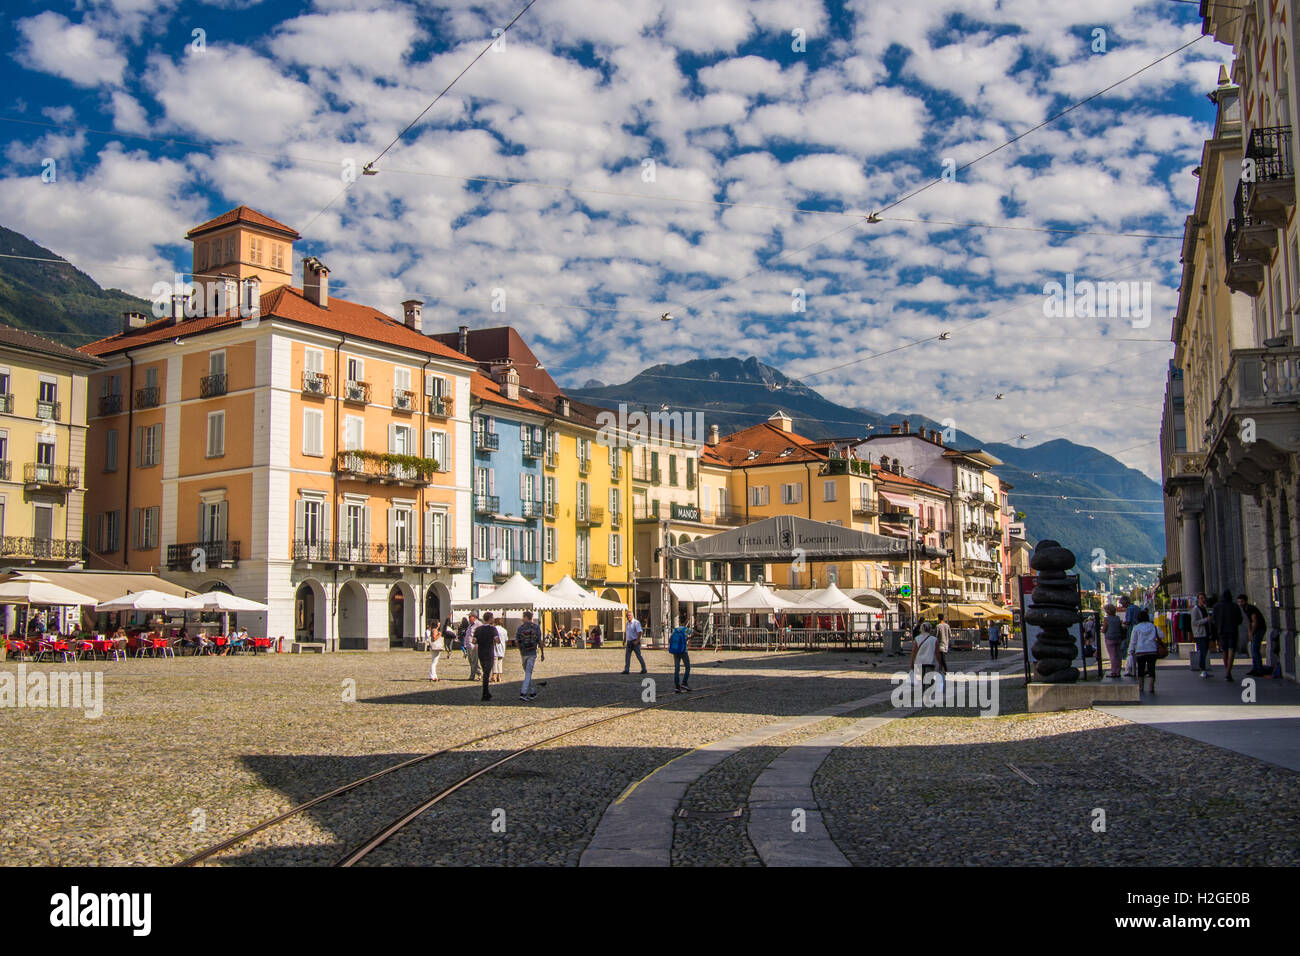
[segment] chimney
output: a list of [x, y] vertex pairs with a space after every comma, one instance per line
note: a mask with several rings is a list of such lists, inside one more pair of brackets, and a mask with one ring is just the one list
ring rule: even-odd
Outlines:
[[557, 407], [561, 416], [566, 417], [570, 417], [570, 402], [568, 398], [562, 396], [557, 399]]
[[519, 395], [520, 375], [512, 365], [506, 365], [499, 371], [494, 370], [496, 379], [501, 388], [503, 394], [509, 401], [519, 401]]
[[148, 322], [148, 317], [146, 313], [134, 311], [123, 312], [121, 332], [126, 333], [141, 328]]
[[241, 314], [251, 317], [260, 314], [261, 280], [256, 276], [250, 276], [244, 280], [243, 285], [244, 300], [241, 309]]
[[303, 295], [309, 301], [322, 308], [328, 308], [328, 269], [317, 257], [304, 257], [303, 262]]
[[715, 424], [709, 426], [707, 444], [710, 446], [715, 446], [719, 444], [720, 438], [719, 426]]
[[773, 424], [780, 428], [783, 432], [792, 432], [792, 421], [782, 410], [778, 410], [768, 417], [768, 422]]
[[169, 324], [177, 324], [183, 321], [185, 317], [185, 304], [187, 296], [173, 294], [171, 298], [172, 302], [172, 309]]
[[904, 419], [902, 423], [902, 434], [910, 434], [910, 419]]
[[218, 289], [220, 296], [218, 307], [219, 314], [228, 316], [237, 313], [239, 308], [238, 291], [238, 280], [234, 275], [222, 273], [218, 279]]
[[468, 326], [460, 325], [458, 331], [458, 350], [463, 354], [468, 355]]
[[412, 300], [403, 301], [404, 315], [404, 323], [408, 328], [418, 332], [422, 332], [422, 300]]
[[928, 440], [928, 436], [927, 429], [924, 425], [919, 428], [919, 434], [922, 439]]
[[890, 424], [890, 434], [897, 435], [902, 433], [902, 427], [898, 424]]

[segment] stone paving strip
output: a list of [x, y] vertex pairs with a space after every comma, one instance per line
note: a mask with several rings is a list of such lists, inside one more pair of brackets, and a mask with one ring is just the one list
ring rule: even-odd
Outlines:
[[[580, 858], [580, 866], [669, 866], [672, 862], [675, 815], [690, 786], [739, 751], [759, 745], [775, 737], [888, 701], [893, 687], [871, 695], [831, 705], [810, 713], [804, 713], [707, 743], [664, 764], [630, 786], [604, 811], [593, 838]], [[986, 669], [988, 662], [978, 657], [968, 670]]]
[[920, 712], [876, 729], [831, 751], [813, 779], [813, 791], [827, 831], [848, 861], [855, 866], [1126, 866], [1295, 865], [1300, 862], [1300, 774], [1093, 710], [1027, 715], [1024, 686], [1003, 690], [1003, 716], [993, 718]]

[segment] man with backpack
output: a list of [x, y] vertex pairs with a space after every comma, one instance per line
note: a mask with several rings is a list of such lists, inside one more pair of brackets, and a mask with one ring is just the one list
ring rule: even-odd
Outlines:
[[497, 627], [493, 623], [493, 612], [485, 612], [482, 621], [472, 633], [472, 639], [475, 649], [471, 658], [471, 664], [477, 664], [482, 676], [482, 700], [487, 701], [493, 699], [488, 688], [492, 673], [498, 635]]
[[527, 609], [523, 614], [523, 623], [516, 631], [515, 640], [521, 654], [524, 678], [520, 693], [521, 700], [534, 700], [537, 695], [532, 682], [532, 675], [542, 637], [540, 629], [533, 621], [533, 612]]
[[[674, 680], [676, 693], [689, 692], [690, 663], [688, 651], [688, 642], [691, 632], [691, 628], [687, 626], [688, 616], [687, 611], [681, 611], [679, 618], [679, 626], [674, 629], [669, 638], [668, 649], [674, 660]], [[685, 676], [681, 676], [681, 670], [683, 663], [685, 667]]]

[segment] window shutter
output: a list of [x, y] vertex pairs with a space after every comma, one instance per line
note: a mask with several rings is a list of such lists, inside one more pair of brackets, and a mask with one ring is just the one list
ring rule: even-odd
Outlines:
[[346, 504], [340, 503], [338, 507], [339, 519], [339, 526], [338, 524], [340, 538], [345, 544], [352, 545], [356, 543], [349, 538], [350, 531], [347, 519]]
[[397, 508], [391, 507], [387, 508], [387, 542], [389, 558], [392, 560], [397, 542], [396, 529]]
[[435, 513], [431, 510], [426, 510], [424, 515], [423, 530], [423, 548], [426, 556], [425, 560], [429, 562], [437, 562], [437, 557], [432, 554], [436, 546], [434, 530], [434, 521]]
[[487, 473], [488, 488], [487, 495], [496, 495], [495, 482], [495, 468], [488, 468]]
[[426, 458], [438, 459], [438, 457], [435, 451], [434, 436], [434, 431], [431, 427], [425, 430], [424, 453]]
[[134, 508], [132, 511], [132, 535], [133, 547], [137, 549], [141, 548], [141, 533], [142, 517], [140, 508]]
[[141, 426], [136, 426], [135, 443], [135, 464], [137, 468], [142, 466], [143, 462], [143, 440], [144, 428]]
[[97, 549], [101, 554], [107, 550], [105, 542], [105, 513], [100, 513], [97, 517]]
[[294, 541], [301, 541], [304, 539], [305, 513], [305, 501], [300, 498], [293, 503], [295, 508], [294, 515]]
[[396, 452], [397, 448], [397, 426], [394, 424], [390, 424], [388, 428], [388, 450], [390, 454]]
[[521, 501], [528, 501], [527, 482], [528, 475], [520, 474], [520, 483], [519, 488]]
[[225, 542], [228, 538], [227, 530], [228, 526], [227, 518], [228, 512], [228, 503], [223, 500], [218, 505], [218, 536], [217, 540]]
[[326, 502], [322, 502], [320, 509], [320, 541], [322, 545], [326, 545], [331, 539], [330, 534], [330, 508]]
[[363, 510], [363, 544], [368, 545], [371, 541], [371, 508], [367, 505]]

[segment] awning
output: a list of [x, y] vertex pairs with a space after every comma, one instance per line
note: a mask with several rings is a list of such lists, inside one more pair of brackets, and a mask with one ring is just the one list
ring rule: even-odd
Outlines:
[[670, 589], [672, 593], [679, 601], [687, 603], [704, 604], [710, 603], [719, 605], [723, 603], [723, 587], [729, 590], [728, 598], [734, 598], [750, 588], [749, 584], [731, 584], [725, 585], [720, 582], [715, 584], [670, 582]]
[[[780, 515], [666, 549], [667, 557], [714, 561], [727, 560], [759, 561], [781, 563], [796, 561], [903, 560], [908, 552], [908, 541], [790, 515]], [[921, 559], [942, 558], [945, 552], [917, 543], [912, 550]]]
[[882, 608], [888, 608], [892, 606], [890, 601], [882, 594], [874, 589], [866, 588], [855, 588], [853, 589], [847, 589], [843, 592], [860, 603], [869, 604], [874, 604]]
[[188, 595], [196, 592], [168, 581], [156, 575], [132, 572], [51, 570], [41, 569], [37, 571], [14, 571], [5, 580], [22, 579], [33, 579], [44, 580], [103, 602], [128, 592], [152, 590], [175, 595]]
[[986, 610], [987, 614], [986, 619], [1003, 619], [1008, 620], [1012, 619], [1012, 614], [1008, 609], [1000, 607], [989, 602], [975, 602], [981, 607]]
[[905, 496], [894, 494], [883, 490], [878, 492], [879, 496], [894, 505], [905, 510], [909, 510], [915, 507], [916, 503], [911, 499]]

